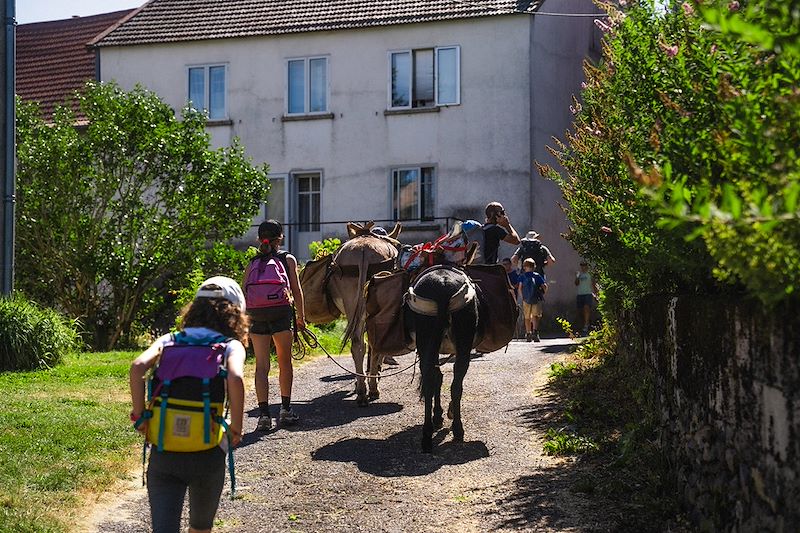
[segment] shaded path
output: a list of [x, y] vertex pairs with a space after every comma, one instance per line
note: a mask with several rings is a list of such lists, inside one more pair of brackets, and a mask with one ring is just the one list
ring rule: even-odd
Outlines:
[[[540, 344], [513, 342], [507, 350], [474, 358], [466, 378], [462, 406], [466, 442], [454, 444], [446, 428], [435, 435], [435, 452], [431, 456], [419, 452], [423, 409], [410, 372], [381, 381], [381, 400], [366, 408], [358, 408], [352, 395], [353, 381], [325, 357], [295, 369], [295, 402], [302, 423], [294, 429], [277, 429], [265, 435], [254, 434], [257, 410], [251, 410], [245, 420], [245, 440], [236, 453], [238, 498], [231, 502], [226, 487], [215, 531], [259, 532], [412, 531], [455, 531], [459, 533], [491, 531], [591, 531], [608, 529], [596, 520], [590, 501], [570, 492], [569, 469], [560, 468], [567, 460], [542, 456], [541, 437], [554, 405], [539, 389], [546, 381], [546, 369], [573, 347], [569, 339], [550, 339]], [[144, 493], [140, 491], [107, 510], [96, 531], [125, 533], [145, 530], [148, 511]], [[444, 365], [445, 385], [448, 395], [453, 365]], [[412, 362], [411, 354], [398, 358], [402, 367]], [[255, 405], [254, 391], [249, 387], [247, 405]], [[349, 367], [353, 363], [345, 356], [338, 360]]]

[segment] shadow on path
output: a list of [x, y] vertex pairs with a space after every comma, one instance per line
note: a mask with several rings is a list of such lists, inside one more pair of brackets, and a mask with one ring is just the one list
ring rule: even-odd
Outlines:
[[[351, 391], [338, 390], [322, 396], [317, 397], [309, 401], [292, 401], [292, 409], [301, 417], [297, 425], [283, 428], [274, 424], [271, 431], [266, 433], [251, 432], [243, 436], [240, 447], [244, 447], [258, 442], [265, 436], [276, 431], [304, 432], [345, 425], [359, 419], [383, 416], [399, 412], [404, 408], [401, 404], [394, 402], [374, 402], [366, 407], [357, 407], [355, 399], [347, 400], [355, 394]], [[270, 411], [274, 419], [280, 410], [280, 404], [275, 403], [270, 406]], [[257, 418], [260, 413], [259, 408], [254, 408], [247, 411], [248, 418]]]
[[434, 454], [423, 454], [420, 449], [422, 425], [415, 425], [384, 439], [350, 438], [326, 445], [312, 452], [312, 460], [319, 461], [351, 462], [356, 464], [360, 471], [381, 477], [423, 476], [434, 472], [443, 466], [463, 464], [490, 456], [488, 449], [482, 441], [454, 442], [450, 440], [443, 442], [449, 431], [445, 429], [439, 431], [434, 437]]

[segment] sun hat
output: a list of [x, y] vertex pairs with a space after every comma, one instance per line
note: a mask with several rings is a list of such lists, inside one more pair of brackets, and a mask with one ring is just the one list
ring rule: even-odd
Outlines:
[[536, 239], [540, 234], [537, 232], [533, 230], [526, 232], [526, 238], [529, 239]]
[[222, 276], [214, 276], [203, 282], [196, 293], [195, 298], [223, 298], [238, 306], [242, 311], [246, 310], [245, 299], [242, 289], [236, 281], [228, 277]]

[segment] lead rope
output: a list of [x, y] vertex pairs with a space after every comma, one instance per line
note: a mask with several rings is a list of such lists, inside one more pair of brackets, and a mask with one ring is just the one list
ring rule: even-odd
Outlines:
[[376, 378], [376, 379], [395, 376], [408, 370], [408, 369], [415, 368], [418, 360], [418, 353], [413, 363], [402, 369], [388, 374], [363, 374], [352, 371], [341, 365], [325, 348], [319, 341], [315, 334], [307, 328], [299, 332], [297, 344], [300, 344], [303, 351], [303, 356], [310, 349], [321, 349], [331, 361], [347, 373], [357, 377], [368, 378]]

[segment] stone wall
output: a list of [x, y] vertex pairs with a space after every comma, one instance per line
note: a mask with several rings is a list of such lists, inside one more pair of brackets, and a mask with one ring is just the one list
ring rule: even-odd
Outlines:
[[656, 394], [662, 422], [662, 443], [675, 467], [675, 472], [692, 520], [701, 531], [800, 531], [800, 305], [794, 304], [768, 313], [755, 303], [721, 297], [694, 297], [662, 298], [654, 297], [646, 299], [634, 321], [640, 333], [645, 356], [655, 371]]

